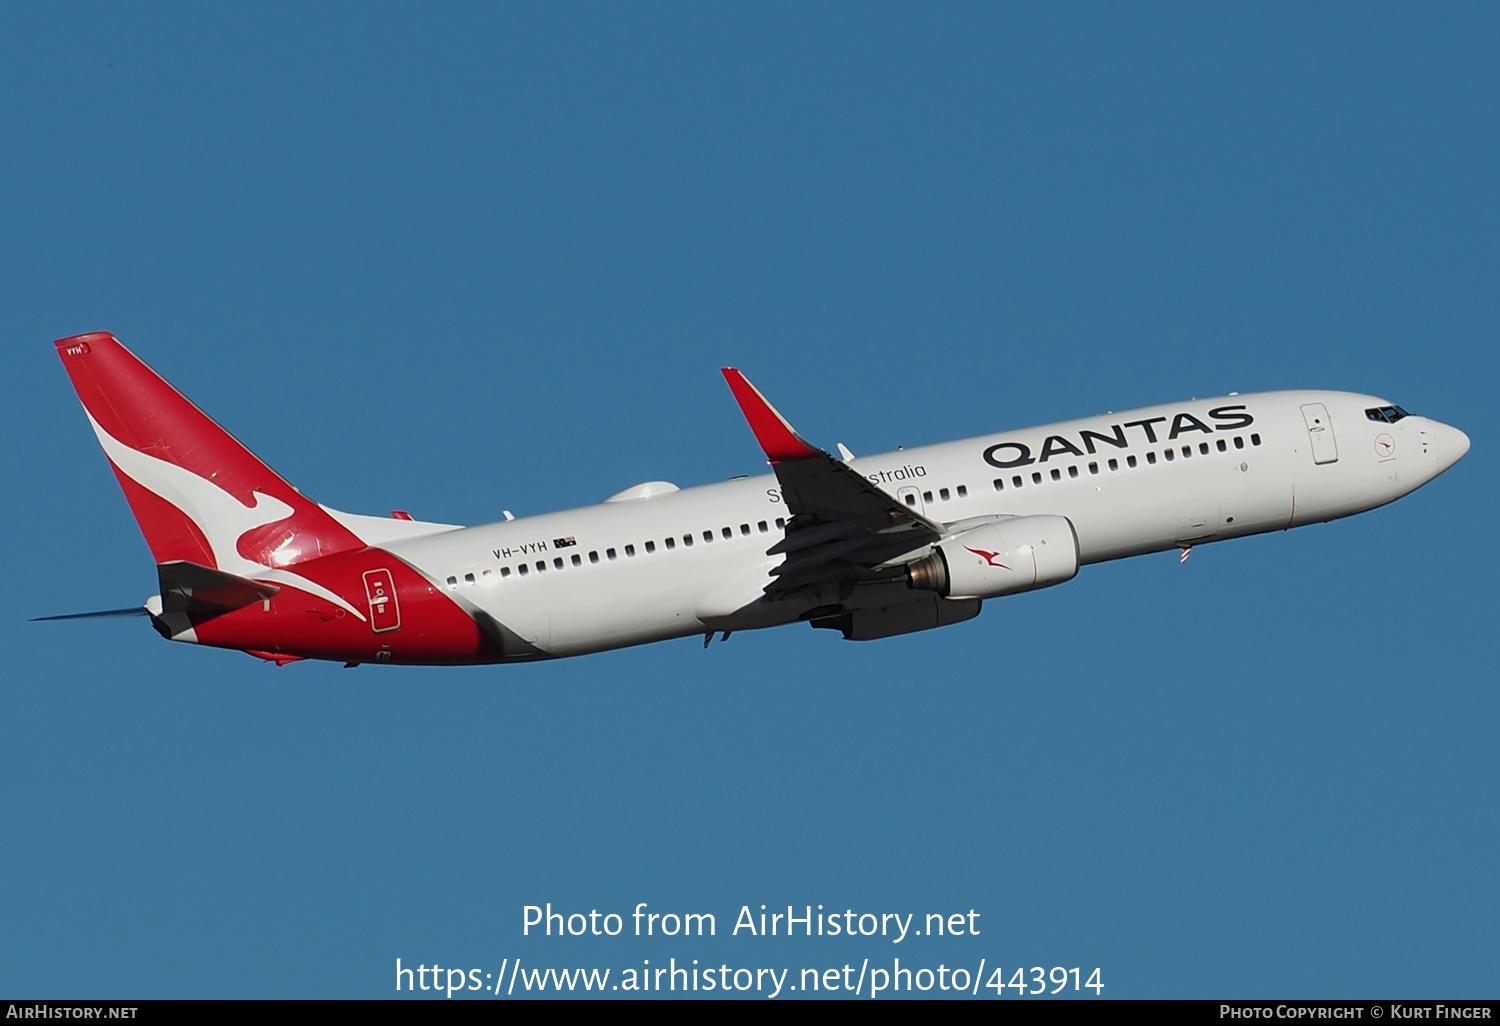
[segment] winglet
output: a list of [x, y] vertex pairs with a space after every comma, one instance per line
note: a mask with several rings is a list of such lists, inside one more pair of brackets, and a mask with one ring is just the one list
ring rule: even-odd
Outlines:
[[771, 405], [754, 385], [736, 368], [726, 367], [721, 370], [752, 430], [771, 463], [813, 458], [823, 454], [822, 450], [812, 446], [800, 437], [785, 418]]

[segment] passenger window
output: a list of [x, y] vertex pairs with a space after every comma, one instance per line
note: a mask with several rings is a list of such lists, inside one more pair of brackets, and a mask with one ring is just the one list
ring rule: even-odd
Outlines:
[[1224, 439], [1221, 438], [1216, 441], [1216, 446], [1219, 452], [1224, 452], [1227, 450], [1227, 445]]
[[560, 557], [556, 557], [553, 561], [554, 568], [559, 570], [564, 568], [564, 560]]
[[613, 547], [606, 550], [606, 556], [608, 560], [613, 561], [617, 558], [616, 551]]
[[1190, 458], [1193, 453], [1192, 447], [1189, 445], [1185, 445], [1181, 447], [1182, 454], [1184, 458]]
[[705, 543], [712, 542], [714, 537], [713, 530], [706, 530], [702, 532]]
[[785, 529], [785, 519], [779, 517], [775, 519], [775, 525], [778, 530]]
[[1080, 475], [1076, 465], [1068, 468], [1069, 477], [1075, 479]]
[[500, 573], [501, 578], [508, 578], [511, 574], [511, 569], [507, 566], [501, 568]]
[[1205, 455], [1209, 453], [1209, 446], [1207, 442], [1202, 442], [1199, 446], [1200, 454], [1205, 454]]
[[941, 488], [939, 491], [939, 496], [942, 501], [948, 501], [950, 498], [950, 493], [948, 488]]
[[456, 576], [449, 576], [446, 580], [447, 585], [452, 588], [457, 586], [457, 580]]
[[1146, 453], [1146, 463], [1154, 465], [1157, 461], [1155, 451]]
[[904, 497], [907, 505], [914, 508], [916, 504], [916, 496], [913, 494], [908, 494]]
[[526, 576], [529, 572], [529, 567], [524, 563], [518, 565], [517, 569], [520, 576]]
[[1030, 475], [1034, 484], [1042, 484], [1042, 476], [1040, 472], [1034, 472]]
[[1061, 478], [1061, 471], [1057, 468], [1053, 468], [1050, 472], [1051, 479], [1058, 482]]
[[571, 557], [571, 562], [574, 567], [581, 566], [581, 557], [577, 554], [573, 554]]
[[648, 540], [645, 544], [645, 550], [648, 555], [655, 552], [655, 542]]
[[1234, 447], [1237, 449], [1244, 449], [1244, 439], [1240, 436], [1235, 436], [1233, 440]]
[[748, 523], [742, 523], [740, 526], [740, 531], [743, 536], [747, 536], [751, 534], [751, 529]]
[[767, 521], [762, 520], [757, 523], [757, 528], [760, 533], [767, 533], [768, 529]]
[[669, 536], [664, 541], [665, 547], [669, 550], [675, 549], [675, 539]]
[[1108, 469], [1111, 471], [1118, 471], [1118, 460], [1114, 458], [1108, 459]]
[[924, 491], [922, 494], [923, 500], [925, 503], [929, 503], [933, 502], [933, 495], [931, 491]]
[[1253, 433], [1250, 437], [1250, 439], [1252, 446], [1257, 446], [1261, 445], [1261, 438], [1258, 433]]
[[545, 560], [540, 560], [535, 563], [535, 568], [539, 573], [546, 572], [547, 567]]
[[597, 551], [589, 551], [588, 557], [591, 564], [597, 564], [599, 561], [599, 555]]
[[1099, 468], [1097, 462], [1092, 462], [1087, 466], [1091, 475], [1097, 475], [1099, 472]]
[[1023, 485], [1023, 477], [1017, 475], [1013, 476], [1012, 483], [1015, 488], [1021, 488]]
[[1004, 491], [1004, 479], [994, 479], [993, 484], [995, 491]]
[[627, 557], [634, 557], [636, 554], [635, 548], [633, 544], [627, 544], [624, 548], [624, 552]]
[[724, 539], [731, 539], [733, 535], [732, 528], [726, 526], [721, 529], [721, 534]]
[[476, 579], [474, 573], [465, 573], [464, 578], [466, 584], [470, 585], [474, 584]]
[[1163, 451], [1164, 458], [1169, 462], [1175, 460], [1175, 453], [1173, 449], [1168, 448]]
[[691, 534], [684, 534], [682, 537], [683, 543], [685, 547], [691, 547], [695, 543]]
[[961, 485], [956, 488], [958, 498], [962, 498], [967, 496], [967, 488], [965, 485]]

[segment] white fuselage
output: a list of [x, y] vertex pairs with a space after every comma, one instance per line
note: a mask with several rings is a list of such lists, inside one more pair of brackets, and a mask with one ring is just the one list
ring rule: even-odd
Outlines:
[[[1181, 402], [853, 459], [848, 465], [908, 506], [943, 525], [989, 515], [1062, 514], [1074, 524], [1081, 563], [1091, 563], [1336, 519], [1386, 504], [1419, 487], [1456, 462], [1469, 447], [1463, 432], [1420, 416], [1406, 416], [1394, 423], [1370, 419], [1366, 411], [1390, 406], [1380, 398], [1343, 392], [1282, 391]], [[841, 596], [813, 590], [771, 599], [763, 594], [782, 555], [767, 555], [789, 516], [775, 476], [769, 474], [679, 490], [646, 487], [647, 498], [615, 498], [601, 504], [392, 542], [384, 545], [476, 616], [490, 618], [518, 637], [512, 654], [521, 657], [567, 656], [680, 636], [785, 624]]]

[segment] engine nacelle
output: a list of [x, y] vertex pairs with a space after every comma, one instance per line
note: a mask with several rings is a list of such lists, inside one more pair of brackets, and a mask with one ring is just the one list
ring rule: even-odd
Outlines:
[[908, 565], [908, 584], [913, 589], [932, 591], [949, 598], [989, 598], [1032, 590], [1066, 582], [1076, 575], [1080, 561], [1076, 534], [1068, 518], [1057, 515], [1038, 515], [1010, 518], [972, 528], [935, 546], [932, 553]]

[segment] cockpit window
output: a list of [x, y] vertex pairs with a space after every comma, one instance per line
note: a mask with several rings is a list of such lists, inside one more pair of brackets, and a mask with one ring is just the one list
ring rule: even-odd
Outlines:
[[1385, 407], [1373, 408], [1365, 410], [1368, 420], [1393, 424], [1411, 414], [1398, 406], [1387, 406]]

